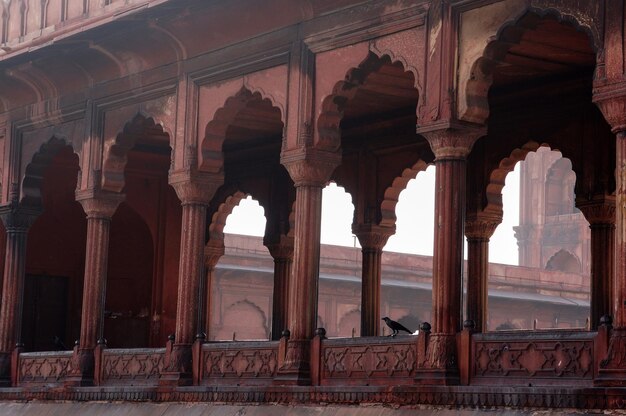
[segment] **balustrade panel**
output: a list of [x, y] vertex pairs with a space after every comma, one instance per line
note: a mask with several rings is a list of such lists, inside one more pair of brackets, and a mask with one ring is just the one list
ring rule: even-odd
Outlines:
[[220, 342], [203, 344], [201, 352], [200, 373], [200, 385], [248, 385], [271, 384], [271, 380], [276, 376], [278, 364], [278, 342]]
[[595, 362], [594, 353], [595, 332], [572, 331], [562, 332], [524, 332], [473, 334], [471, 346], [472, 353], [471, 384], [478, 385], [500, 385], [504, 384], [530, 386], [568, 385], [592, 386]]

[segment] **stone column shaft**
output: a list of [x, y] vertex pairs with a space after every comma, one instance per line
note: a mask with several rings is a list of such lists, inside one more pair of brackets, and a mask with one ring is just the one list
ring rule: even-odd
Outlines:
[[204, 245], [204, 240], [206, 224], [206, 205], [194, 203], [183, 203], [182, 210], [182, 233], [180, 253], [180, 263], [177, 304], [176, 337], [175, 344], [192, 345], [196, 332], [196, 320], [199, 303], [200, 283], [203, 271]]
[[106, 293], [109, 235], [111, 219], [118, 206], [124, 200], [124, 195], [112, 193], [96, 193], [92, 191], [79, 191], [76, 196], [87, 215], [87, 226], [84, 281], [81, 320], [81, 333], [78, 347], [82, 350], [96, 348], [98, 339], [103, 338], [104, 324], [104, 312]]
[[382, 255], [383, 249], [389, 237], [393, 234], [395, 230], [373, 225], [361, 225], [354, 230], [362, 247], [362, 282], [361, 305], [361, 336], [379, 336], [381, 325], [380, 303], [381, 293]]
[[274, 260], [274, 279], [273, 292], [272, 315], [272, 339], [276, 340], [280, 339], [283, 330], [287, 329], [289, 306], [289, 282], [293, 260], [293, 254], [294, 250], [292, 238], [285, 237], [281, 242], [267, 246]]
[[111, 217], [87, 216], [87, 239], [85, 265], [85, 277], [83, 293], [81, 324], [80, 347], [87, 349], [95, 348], [98, 339], [103, 338], [103, 318], [106, 293], [107, 266], [108, 260], [109, 234]]
[[317, 314], [320, 244], [322, 189], [341, 160], [341, 155], [337, 152], [314, 149], [299, 148], [282, 152], [281, 161], [288, 171], [296, 188], [293, 266], [288, 285], [288, 304], [287, 325], [290, 335], [286, 348], [285, 357], [281, 360], [277, 382], [295, 384], [310, 384], [310, 356], [309, 351], [310, 341], [313, 337], [317, 322]]
[[292, 278], [289, 284], [289, 298], [291, 307], [288, 314], [288, 325], [292, 339], [307, 339], [312, 338], [317, 322], [317, 304], [320, 248], [322, 186], [299, 186], [296, 191], [295, 214], [296, 212], [293, 269]]
[[466, 158], [475, 142], [484, 132], [483, 128], [471, 125], [443, 123], [443, 125], [434, 129], [421, 129], [435, 155], [436, 176], [435, 183], [435, 219], [433, 269], [433, 297], [432, 332], [429, 336], [424, 366], [431, 371], [417, 376], [420, 382], [426, 384], [455, 384], [459, 383], [456, 335], [461, 329], [461, 318], [464, 234], [466, 199]]
[[459, 159], [445, 159], [436, 162], [435, 228], [433, 270], [433, 333], [454, 334], [460, 330], [461, 308], [461, 280], [463, 265], [463, 244], [466, 162]]
[[25, 274], [27, 239], [28, 230], [38, 215], [39, 211], [20, 207], [15, 204], [0, 208], [0, 214], [6, 230], [6, 246], [3, 281], [0, 309], [0, 385], [11, 385], [11, 354], [16, 345], [21, 342], [21, 330], [23, 306], [23, 296], [25, 280]]
[[6, 231], [6, 248], [4, 274], [2, 296], [2, 302], [0, 306], [0, 352], [11, 352], [20, 339], [21, 329], [21, 319], [23, 303], [23, 297], [25, 274], [25, 259], [28, 229], [18, 229], [14, 228]]
[[192, 352], [191, 348], [202, 320], [200, 303], [204, 295], [200, 293], [204, 276], [206, 222], [207, 208], [218, 187], [223, 183], [223, 175], [200, 173], [192, 168], [179, 171], [171, 171], [169, 175], [169, 182], [174, 188], [182, 204], [182, 216], [177, 308], [174, 343], [160, 383], [164, 385], [181, 385], [192, 384]]
[[218, 241], [211, 241], [204, 247], [205, 261], [205, 278], [203, 288], [200, 290], [203, 296], [200, 302], [201, 308], [200, 307], [198, 319], [199, 332], [205, 332], [208, 334], [210, 330], [211, 320], [211, 311], [212, 307], [211, 300], [215, 268], [220, 258], [224, 255], [225, 249], [223, 240]]
[[591, 236], [590, 242], [591, 256], [591, 291], [590, 314], [590, 328], [595, 331], [600, 323], [600, 318], [605, 315], [612, 315], [614, 307], [612, 297], [614, 283], [615, 239], [615, 200], [613, 196], [607, 195], [601, 195], [587, 201], [578, 201], [577, 206], [583, 213], [590, 224]]
[[99, 339], [104, 339], [104, 314], [106, 293], [109, 235], [111, 219], [117, 208], [124, 198], [122, 194], [84, 190], [76, 192], [76, 200], [81, 203], [87, 216], [87, 226], [83, 296], [81, 312], [81, 328], [78, 346], [74, 348], [72, 366], [67, 383], [71, 385], [92, 385], [94, 381], [94, 371], [95, 367], [94, 352]]
[[468, 242], [468, 257], [467, 294], [467, 319], [474, 321], [474, 329], [478, 332], [483, 332], [487, 330], [488, 294], [489, 260], [489, 240], [500, 221], [499, 219], [490, 220], [479, 218], [471, 218], [466, 221], [466, 228], [465, 232]]
[[614, 296], [613, 302], [614, 312], [614, 325], [617, 329], [626, 327], [626, 130], [621, 130], [617, 132], [616, 153], [616, 219], [615, 224], [616, 228], [615, 249], [615, 257]]

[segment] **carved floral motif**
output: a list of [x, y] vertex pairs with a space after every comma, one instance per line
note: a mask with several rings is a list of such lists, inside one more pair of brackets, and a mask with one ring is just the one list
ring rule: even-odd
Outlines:
[[134, 384], [143, 381], [154, 380], [158, 380], [164, 365], [164, 359], [165, 349], [156, 349], [154, 350], [105, 350], [103, 354], [103, 380], [108, 381], [132, 381]]
[[20, 354], [19, 364], [18, 383], [37, 383], [46, 384], [59, 382], [68, 374], [71, 368], [72, 352], [62, 352], [58, 353], [44, 353]]
[[484, 342], [476, 341], [474, 357], [475, 364], [474, 377], [500, 377], [505, 376], [529, 378], [568, 378], [591, 379], [593, 375], [593, 340], [577, 340], [573, 341], [563, 340], [538, 340], [536, 341]]

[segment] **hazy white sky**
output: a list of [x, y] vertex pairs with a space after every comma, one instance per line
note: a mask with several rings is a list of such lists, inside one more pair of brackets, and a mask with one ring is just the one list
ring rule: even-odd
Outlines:
[[[432, 255], [433, 249], [434, 219], [434, 195], [435, 169], [432, 165], [425, 171], [418, 174], [416, 179], [410, 181], [400, 196], [396, 209], [397, 219], [395, 235], [390, 238], [384, 250], [397, 252], [427, 255]], [[358, 240], [353, 236], [351, 228], [354, 208], [351, 197], [343, 188], [331, 183], [323, 190], [321, 243], [345, 246], [358, 246]], [[506, 184], [503, 190], [504, 216], [502, 223], [491, 238], [489, 258], [490, 262], [518, 265], [517, 245], [512, 228], [519, 224], [519, 163], [506, 179]], [[254, 200], [249, 197], [241, 202], [227, 219], [224, 231], [228, 233], [258, 236], [263, 236], [265, 227], [264, 209]]]

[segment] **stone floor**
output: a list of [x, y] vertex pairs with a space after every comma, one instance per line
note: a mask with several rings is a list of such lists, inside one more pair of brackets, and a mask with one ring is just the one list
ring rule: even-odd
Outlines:
[[547, 410], [479, 409], [458, 409], [426, 407], [422, 408], [405, 408], [395, 409], [378, 406], [349, 407], [321, 406], [302, 406], [298, 407], [265, 405], [255, 406], [243, 406], [208, 404], [196, 403], [192, 404], [178, 403], [115, 403], [93, 402], [56, 402], [52, 403], [34, 402], [2, 402], [0, 406], [0, 415], [5, 416], [124, 416], [414, 416], [431, 415], [444, 416], [453, 415], [468, 416], [477, 415], [500, 416], [504, 415], [521, 416], [579, 415], [586, 414], [609, 415], [626, 415], [626, 411], [609, 411]]

